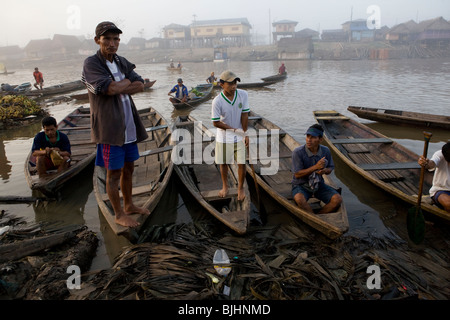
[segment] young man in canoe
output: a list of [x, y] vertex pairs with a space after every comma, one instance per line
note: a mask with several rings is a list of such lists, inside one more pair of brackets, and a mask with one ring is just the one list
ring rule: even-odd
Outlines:
[[418, 163], [430, 171], [435, 171], [433, 178], [433, 183], [430, 189], [430, 195], [437, 206], [445, 211], [450, 212], [450, 142], [447, 142], [442, 148], [442, 149], [434, 153], [431, 159], [427, 159], [421, 155], [419, 158]]
[[[134, 70], [136, 66], [124, 58], [116, 54], [119, 46], [121, 30], [111, 22], [106, 21], [98, 24], [95, 30], [95, 41], [99, 48], [96, 54], [87, 58], [84, 63], [82, 79], [88, 90], [91, 114], [91, 140], [97, 144], [97, 150], [96, 165], [105, 167], [107, 171], [106, 184], [106, 189], [115, 214], [115, 223], [127, 227], [136, 227], [140, 224], [128, 215], [137, 214], [149, 215], [148, 209], [135, 206], [132, 200], [132, 179], [134, 168], [134, 161], [139, 160], [139, 153], [137, 143], [146, 139], [148, 135], [130, 95], [144, 91], [144, 80]], [[123, 195], [124, 206], [122, 209], [119, 193], [119, 184]]]
[[334, 212], [337, 210], [342, 202], [342, 198], [338, 192], [333, 188], [325, 184], [324, 180], [322, 175], [331, 173], [334, 168], [334, 163], [329, 148], [321, 144], [323, 137], [323, 128], [318, 123], [308, 128], [306, 135], [306, 141], [305, 145], [299, 147], [294, 150], [292, 156], [293, 173], [292, 188], [292, 193], [295, 201], [299, 207], [313, 214], [312, 208], [307, 201], [313, 196], [325, 203], [325, 205], [318, 213], [320, 214]]
[[38, 174], [41, 177], [46, 176], [48, 170], [56, 170], [59, 172], [68, 168], [70, 163], [71, 149], [70, 141], [66, 134], [58, 131], [56, 119], [52, 117], [45, 117], [42, 122], [43, 131], [39, 132], [34, 138], [32, 149], [32, 157], [35, 158], [35, 162]]
[[188, 101], [189, 99], [189, 95], [187, 87], [183, 84], [183, 81], [180, 77], [177, 81], [177, 85], [176, 85], [170, 90], [168, 94], [169, 96], [173, 93], [175, 93], [175, 97], [176, 98], [172, 97], [168, 99], [173, 103], [184, 103]]
[[212, 103], [212, 118], [213, 124], [217, 129], [216, 139], [215, 160], [220, 166], [222, 182], [222, 188], [219, 193], [219, 197], [225, 197], [228, 193], [228, 186], [227, 182], [228, 172], [228, 164], [232, 164], [235, 158], [238, 164], [238, 200], [242, 201], [245, 197], [244, 185], [246, 169], [245, 170], [246, 148], [250, 139], [245, 134], [248, 127], [248, 114], [250, 110], [247, 91], [237, 89], [237, 81], [242, 81], [232, 71], [224, 71], [220, 76], [220, 85], [223, 89], [221, 93], [215, 97]]

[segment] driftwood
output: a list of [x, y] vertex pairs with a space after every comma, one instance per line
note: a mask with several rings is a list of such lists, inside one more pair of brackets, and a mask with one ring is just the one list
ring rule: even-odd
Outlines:
[[68, 232], [60, 233], [47, 236], [40, 237], [35, 239], [30, 239], [8, 244], [0, 245], [0, 263], [17, 260], [26, 256], [30, 255], [35, 254], [41, 251], [63, 243], [76, 235], [76, 231], [70, 231]]

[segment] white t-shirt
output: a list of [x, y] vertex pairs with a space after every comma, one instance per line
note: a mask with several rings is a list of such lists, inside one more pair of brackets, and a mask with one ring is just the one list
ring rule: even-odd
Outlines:
[[[248, 95], [246, 91], [238, 89], [236, 89], [234, 100], [230, 101], [223, 92], [214, 98], [212, 105], [212, 121], [222, 121], [233, 128], [242, 129], [241, 114], [250, 112], [250, 108], [248, 102]], [[216, 141], [223, 143], [232, 143], [240, 141], [244, 138], [242, 135], [235, 134], [232, 130], [224, 130], [217, 127]]]
[[442, 150], [438, 150], [440, 151], [435, 152], [430, 160], [432, 160], [436, 165], [435, 171], [433, 179], [433, 185], [430, 189], [430, 196], [434, 196], [435, 192], [444, 190], [446, 191], [450, 191], [450, 163], [446, 161], [443, 155]]
[[[137, 141], [136, 128], [134, 121], [131, 106], [131, 102], [128, 94], [120, 94], [120, 99], [123, 107], [125, 118], [125, 144], [131, 143]], [[106, 63], [109, 69], [114, 77], [115, 81], [120, 81], [124, 79], [125, 75], [119, 70], [115, 61], [111, 62], [107, 60]]]

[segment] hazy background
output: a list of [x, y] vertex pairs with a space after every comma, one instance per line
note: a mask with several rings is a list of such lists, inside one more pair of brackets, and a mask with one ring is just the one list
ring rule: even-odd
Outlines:
[[410, 20], [420, 21], [443, 16], [446, 20], [450, 20], [450, 0], [320, 0], [202, 0], [172, 0], [168, 1], [118, 0], [101, 1], [87, 0], [51, 0], [21, 0], [7, 2], [3, 0], [1, 6], [0, 31], [0, 46], [18, 45], [23, 48], [32, 39], [53, 38], [53, 34], [79, 35], [93, 37], [95, 27], [99, 21], [112, 20], [124, 31], [122, 38], [126, 43], [131, 37], [142, 37], [149, 39], [162, 36], [161, 31], [163, 27], [172, 23], [188, 25], [194, 20], [204, 20], [238, 18], [247, 18], [252, 26], [251, 34], [257, 34], [259, 41], [269, 42], [269, 35], [273, 30], [271, 23], [280, 20], [293, 20], [298, 22], [296, 31], [307, 28], [319, 31], [326, 29], [341, 29], [341, 24], [351, 19], [366, 19], [372, 15], [366, 11], [370, 5], [379, 6], [381, 26], [387, 25], [389, 27]]

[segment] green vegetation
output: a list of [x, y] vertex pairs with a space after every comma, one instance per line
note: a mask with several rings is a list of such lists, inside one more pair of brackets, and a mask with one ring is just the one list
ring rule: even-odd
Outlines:
[[35, 101], [24, 96], [7, 95], [0, 97], [0, 121], [4, 121], [16, 119], [20, 119], [32, 115], [44, 115], [45, 111]]

